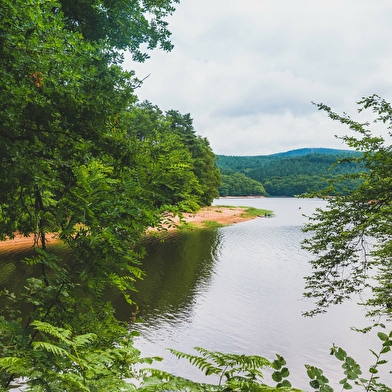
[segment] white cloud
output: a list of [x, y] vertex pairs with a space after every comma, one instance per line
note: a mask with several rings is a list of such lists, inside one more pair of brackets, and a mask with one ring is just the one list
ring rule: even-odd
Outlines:
[[175, 109], [192, 115], [197, 133], [207, 137], [216, 154], [246, 155], [263, 154], [303, 147], [345, 147], [333, 137], [336, 126], [312, 105], [311, 101], [326, 103], [338, 111], [356, 112], [355, 102], [363, 96], [377, 93], [388, 99], [392, 99], [392, 85], [390, 39], [392, 35], [392, 3], [388, 0], [315, 0], [184, 0], [169, 22], [175, 47], [172, 53], [152, 52], [150, 60], [143, 64], [134, 64], [127, 61], [126, 66], [135, 70], [140, 78], [152, 73], [138, 92], [140, 99], [147, 99], [165, 110]]

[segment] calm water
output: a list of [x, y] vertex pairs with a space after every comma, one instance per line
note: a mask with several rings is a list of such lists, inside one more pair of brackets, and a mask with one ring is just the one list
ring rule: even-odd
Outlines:
[[338, 381], [343, 378], [338, 361], [328, 354], [333, 343], [342, 346], [356, 359], [365, 365], [370, 365], [372, 358], [367, 349], [371, 347], [378, 348], [378, 339], [351, 331], [350, 326], [363, 327], [370, 324], [354, 301], [332, 309], [326, 314], [309, 319], [301, 316], [301, 312], [313, 306], [309, 301], [302, 299], [303, 278], [310, 270], [307, 261], [309, 256], [299, 245], [304, 236], [301, 229], [306, 220], [302, 214], [311, 214], [316, 207], [322, 207], [326, 204], [319, 200], [275, 199], [217, 199], [214, 204], [249, 206], [273, 210], [274, 218], [261, 218], [223, 228], [193, 233], [181, 233], [173, 235], [166, 243], [149, 243], [149, 256], [145, 259], [143, 267], [148, 275], [139, 287], [138, 301], [144, 324], [134, 327], [142, 333], [136, 344], [145, 355], [162, 355], [166, 359], [156, 367], [201, 381], [203, 377], [184, 360], [177, 361], [165, 348], [172, 348], [191, 353], [193, 347], [200, 346], [215, 351], [229, 352], [261, 355], [273, 360], [277, 352], [286, 358], [291, 374], [290, 378], [294, 386], [310, 390], [304, 364], [311, 364], [322, 368], [327, 376]]
[[[138, 284], [139, 293], [135, 296], [143, 323], [131, 323], [132, 328], [142, 333], [135, 343], [144, 355], [160, 355], [166, 359], [155, 366], [172, 373], [202, 381], [203, 377], [199, 371], [191, 366], [184, 360], [179, 361], [165, 349], [172, 348], [191, 353], [194, 346], [199, 346], [215, 351], [262, 355], [273, 361], [276, 352], [286, 358], [291, 373], [290, 380], [295, 387], [310, 390], [304, 364], [310, 364], [320, 367], [330, 379], [339, 380], [343, 378], [339, 362], [329, 355], [329, 349], [333, 343], [342, 347], [363, 365], [370, 365], [372, 358], [367, 348], [378, 348], [378, 339], [351, 331], [350, 326], [363, 327], [369, 325], [356, 301], [332, 308], [328, 313], [311, 319], [302, 317], [301, 312], [312, 307], [311, 302], [302, 299], [303, 279], [310, 271], [307, 261], [309, 256], [299, 245], [304, 236], [301, 229], [306, 220], [302, 214], [311, 214], [316, 207], [323, 207], [325, 203], [318, 200], [276, 199], [261, 198], [257, 199], [217, 199], [214, 204], [248, 206], [273, 210], [275, 216], [271, 218], [260, 218], [223, 228], [173, 234], [164, 242], [150, 240], [147, 244], [148, 255], [142, 263], [147, 277]], [[20, 273], [14, 274], [14, 260], [19, 259], [27, 249], [11, 250], [0, 256], [3, 274], [0, 278], [0, 284], [13, 276], [16, 287], [23, 282], [25, 277]], [[112, 298], [122, 319], [131, 320], [131, 311], [118, 296]]]

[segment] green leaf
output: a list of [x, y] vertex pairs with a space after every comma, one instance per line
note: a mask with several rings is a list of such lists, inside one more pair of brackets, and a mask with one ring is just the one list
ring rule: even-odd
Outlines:
[[369, 369], [369, 372], [373, 374], [377, 374], [378, 372], [378, 370], [373, 366], [372, 365]]
[[381, 351], [380, 353], [383, 354], [390, 352], [391, 350], [390, 346], [384, 346]]
[[347, 354], [343, 349], [339, 347], [334, 353], [336, 358], [342, 361], [346, 358]]
[[386, 334], [382, 332], [378, 332], [377, 335], [379, 338], [381, 340], [385, 342], [386, 341], [389, 339], [387, 334]]
[[282, 366], [281, 362], [280, 361], [276, 359], [276, 361], [275, 359], [272, 363], [272, 367], [277, 370], [279, 370]]
[[287, 388], [288, 388], [292, 387], [291, 383], [287, 380], [284, 380], [280, 383], [280, 387]]
[[309, 383], [312, 388], [317, 389], [320, 387], [319, 381], [317, 379], [315, 380], [311, 380]]
[[283, 368], [281, 371], [282, 377], [285, 378], [289, 376], [290, 374], [290, 373], [288, 368]]
[[275, 371], [274, 373], [273, 371], [272, 378], [275, 382], [281, 382], [283, 378], [281, 373], [279, 371]]
[[358, 376], [357, 375], [354, 371], [350, 370], [352, 371], [348, 371], [347, 374], [347, 378], [351, 380], [353, 380], [357, 379]]
[[37, 342], [33, 342], [32, 345], [35, 350], [43, 349], [44, 350], [52, 353], [58, 356], [62, 356], [67, 357], [69, 356], [69, 351], [62, 348], [54, 344], [53, 344], [46, 342], [39, 341]]
[[316, 373], [315, 372], [314, 367], [308, 366], [306, 366], [307, 372], [308, 377], [312, 379], [316, 377]]

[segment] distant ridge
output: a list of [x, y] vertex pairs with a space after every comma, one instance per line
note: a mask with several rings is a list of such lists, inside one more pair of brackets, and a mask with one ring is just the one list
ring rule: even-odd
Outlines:
[[217, 164], [222, 176], [222, 184], [218, 191], [221, 196], [228, 196], [265, 195], [278, 197], [285, 196], [293, 196], [303, 194], [309, 191], [318, 191], [329, 186], [328, 180], [340, 178], [339, 182], [334, 184], [335, 192], [345, 192], [358, 186], [360, 180], [356, 174], [364, 168], [355, 159], [351, 160], [346, 158], [355, 158], [360, 156], [361, 152], [354, 150], [326, 148], [302, 148], [268, 155], [246, 156], [237, 156], [217, 155]]
[[296, 149], [285, 152], [276, 153], [268, 155], [269, 156], [299, 156], [311, 154], [336, 154], [345, 153], [343, 154], [350, 153], [358, 153], [354, 150], [341, 149], [323, 148], [303, 148], [299, 149]]
[[302, 148], [300, 149], [296, 149], [287, 151], [270, 154], [260, 155], [246, 155], [242, 156], [238, 155], [232, 155], [216, 154], [217, 157], [221, 156], [224, 157], [231, 157], [248, 158], [271, 157], [288, 157], [301, 156], [311, 154], [345, 154], [343, 155], [350, 154], [358, 154], [358, 152], [354, 150], [343, 149], [323, 148]]

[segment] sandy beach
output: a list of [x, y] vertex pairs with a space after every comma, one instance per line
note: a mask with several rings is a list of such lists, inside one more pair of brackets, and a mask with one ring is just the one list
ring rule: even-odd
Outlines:
[[[192, 213], [183, 213], [183, 220], [187, 223], [193, 226], [203, 228], [201, 227], [206, 227], [205, 222], [212, 221], [216, 222], [224, 226], [242, 222], [256, 218], [255, 216], [246, 216], [246, 208], [242, 207], [232, 207], [212, 206], [204, 207], [194, 214]], [[175, 217], [173, 220], [175, 224], [179, 224], [179, 218]]]
[[[226, 226], [226, 225], [235, 224], [256, 218], [254, 217], [244, 216], [246, 209], [242, 207], [233, 207], [212, 206], [208, 207], [201, 208], [197, 213], [184, 213], [183, 218], [185, 222], [195, 227], [206, 227], [205, 222], [213, 221]], [[0, 241], [0, 248], [9, 247], [24, 247], [33, 246], [34, 241], [33, 236], [27, 237], [17, 234], [13, 240]], [[174, 230], [177, 228], [174, 226], [179, 224], [179, 218], [175, 217], [173, 220], [173, 227], [165, 227], [169, 230]], [[55, 243], [57, 240], [54, 235], [48, 235], [47, 239], [49, 243]]]

